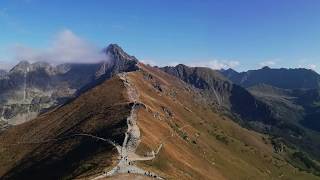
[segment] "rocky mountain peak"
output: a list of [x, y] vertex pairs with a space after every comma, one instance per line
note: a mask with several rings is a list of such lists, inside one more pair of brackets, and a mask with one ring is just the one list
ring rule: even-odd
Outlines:
[[234, 76], [238, 74], [238, 72], [231, 68], [227, 68], [229, 69], [223, 69], [219, 71], [228, 78]]
[[52, 75], [56, 74], [56, 68], [48, 63], [46, 62], [36, 62], [32, 64], [31, 65], [29, 72], [30, 71], [43, 71], [50, 75]]
[[107, 51], [123, 51], [123, 49], [117, 44], [109, 44], [107, 48], [106, 47]]
[[49, 63], [40, 61], [41, 62], [36, 62], [32, 64], [32, 67], [37, 68], [50, 68], [51, 66]]
[[105, 52], [107, 56], [107, 60], [106, 62], [102, 62], [100, 67], [96, 74], [97, 79], [98, 78], [102, 76], [110, 77], [117, 73], [124, 72], [133, 71], [138, 69], [137, 65], [138, 61], [135, 57], [128, 54], [118, 45], [116, 44], [111, 44], [106, 48], [104, 49], [104, 53]]
[[265, 66], [261, 68], [264, 70], [268, 70], [271, 69], [269, 66]]
[[105, 50], [105, 52], [109, 58], [116, 61], [123, 60], [128, 60], [137, 61], [137, 59], [133, 56], [128, 55], [119, 45], [115, 44], [110, 44]]
[[239, 73], [237, 71], [231, 68], [227, 68], [229, 69], [222, 69], [222, 71], [234, 73]]
[[12, 72], [25, 72], [29, 69], [27, 68], [30, 68], [30, 63], [28, 61], [22, 60], [24, 61], [21, 61], [9, 71]]
[[51, 66], [49, 63], [45, 62], [40, 62], [30, 63], [27, 61], [21, 61], [9, 71], [11, 72], [9, 73], [22, 73], [38, 71], [43, 71], [50, 75], [56, 74], [55, 73], [55, 67]]

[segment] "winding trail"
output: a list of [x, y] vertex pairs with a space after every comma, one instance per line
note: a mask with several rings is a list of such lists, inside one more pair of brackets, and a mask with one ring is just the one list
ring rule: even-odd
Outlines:
[[[64, 140], [69, 138], [78, 137], [86, 137], [91, 138], [108, 143], [114, 146], [117, 150], [119, 154], [119, 161], [117, 165], [113, 169], [108, 172], [103, 172], [103, 174], [96, 177], [93, 179], [95, 180], [112, 176], [123, 173], [129, 173], [142, 175], [158, 179], [165, 179], [152, 172], [145, 170], [134, 165], [134, 162], [139, 161], [146, 161], [153, 160], [160, 151], [163, 146], [162, 142], [156, 150], [156, 151], [153, 150], [146, 154], [150, 154], [147, 156], [141, 156], [135, 153], [141, 141], [140, 136], [140, 130], [137, 124], [137, 110], [141, 107], [142, 103], [139, 100], [139, 94], [137, 90], [134, 85], [130, 82], [128, 77], [126, 73], [117, 74], [123, 82], [127, 90], [129, 100], [133, 103], [130, 115], [127, 119], [127, 124], [128, 128], [122, 145], [120, 145], [111, 140], [89, 134], [82, 133], [74, 134], [64, 137], [52, 139], [43, 140], [28, 142], [19, 142], [12, 144], [6, 144], [6, 146], [10, 146], [30, 144], [35, 144], [48, 143], [53, 141], [57, 141]], [[24, 102], [26, 99], [26, 80], [25, 82], [25, 88], [23, 100]], [[3, 111], [2, 113], [2, 119], [3, 117]]]
[[127, 119], [127, 123], [128, 127], [122, 146], [118, 147], [120, 151], [118, 149], [119, 155], [119, 162], [114, 168], [107, 172], [105, 172], [101, 175], [94, 178], [93, 180], [95, 180], [118, 174], [125, 173], [129, 173], [142, 175], [159, 179], [165, 179], [152, 172], [147, 171], [140, 168], [133, 164], [136, 161], [146, 161], [153, 160], [162, 148], [163, 144], [160, 144], [156, 151], [152, 151], [150, 156], [143, 157], [135, 153], [141, 141], [140, 136], [140, 130], [137, 124], [137, 111], [142, 104], [139, 101], [139, 94], [137, 90], [133, 84], [129, 80], [127, 73], [122, 73], [117, 75], [123, 82], [127, 90], [129, 100], [133, 103], [130, 115]]
[[64, 137], [51, 139], [35, 141], [26, 141], [14, 143], [8, 144], [2, 144], [0, 143], [3, 146], [13, 146], [18, 145], [35, 144], [42, 144], [51, 142], [56, 141], [61, 141], [72, 138], [77, 137], [86, 137], [95, 139], [101, 141], [103, 141], [112, 145], [117, 148], [116, 149], [120, 155], [121, 150], [121, 146], [117, 144], [113, 141], [112, 140], [103, 138], [89, 134], [81, 133], [77, 133], [79, 134], [72, 134]]

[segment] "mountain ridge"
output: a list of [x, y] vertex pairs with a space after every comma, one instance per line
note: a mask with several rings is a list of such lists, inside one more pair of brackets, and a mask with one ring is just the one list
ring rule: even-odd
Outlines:
[[[279, 178], [296, 179], [320, 179], [316, 176], [319, 169], [316, 159], [310, 160], [309, 156], [299, 148], [295, 149], [288, 141], [293, 139], [299, 144], [304, 134], [295, 126], [275, 118], [272, 109], [268, 103], [260, 99], [247, 89], [233, 83], [217, 71], [208, 68], [190, 67], [181, 64], [174, 67], [157, 68], [145, 65], [126, 53], [118, 45], [112, 44], [104, 50], [110, 63], [103, 62], [98, 65], [60, 65], [59, 70], [67, 80], [71, 77], [69, 86], [80, 87], [73, 92], [72, 98], [38, 115], [33, 119], [19, 125], [13, 125], [0, 132], [0, 156], [3, 160], [0, 164], [0, 177], [5, 179], [34, 178], [56, 179], [60, 178], [73, 179], [89, 179], [110, 177], [115, 179], [123, 177], [139, 178], [192, 179], [245, 179], [250, 178], [275, 179]], [[86, 75], [89, 68], [88, 83], [80, 83], [72, 80]], [[23, 81], [27, 79], [23, 68], [18, 68]], [[43, 102], [43, 97], [32, 97], [33, 102]], [[281, 96], [286, 95], [287, 91], [276, 90], [269, 94], [282, 92]], [[42, 74], [37, 73], [26, 76], [36, 77]], [[38, 62], [38, 67], [48, 67]]]
[[[296, 170], [280, 156], [273, 152], [271, 143], [268, 137], [241, 127], [226, 116], [214, 111], [198, 91], [194, 90], [183, 81], [168, 74], [159, 69], [138, 63], [139, 70], [119, 74], [90, 89], [71, 101], [26, 123], [12, 127], [0, 134], [0, 143], [5, 145], [0, 147], [0, 156], [5, 157], [0, 163], [0, 174], [4, 179], [21, 178], [36, 178], [55, 179], [60, 178], [75, 179], [91, 179], [108, 176], [109, 172], [124, 158], [117, 155], [117, 148], [90, 137], [74, 136], [78, 134], [88, 134], [99, 138], [112, 140], [117, 144], [123, 143], [130, 127], [127, 123], [135, 103], [140, 103], [139, 107], [136, 111], [137, 125], [140, 130], [140, 144], [136, 150], [137, 155], [147, 157], [153, 154], [155, 158], [151, 161], [130, 161], [133, 165], [144, 169], [157, 175], [166, 179], [232, 179], [237, 178], [244, 179], [250, 177], [268, 179], [282, 177], [290, 178], [295, 177], [314, 179], [318, 178], [304, 172], [292, 173]], [[126, 175], [130, 178], [150, 177], [150, 173], [139, 175], [130, 170], [111, 177], [116, 179]], [[127, 93], [129, 82], [140, 95], [137, 102], [133, 103], [128, 99], [135, 94]], [[11, 146], [16, 142], [21, 143], [13, 145], [21, 147], [12, 151]], [[137, 158], [128, 154], [128, 159]], [[120, 79], [123, 75], [128, 76], [124, 79]], [[159, 149], [159, 144], [164, 144]]]
[[251, 70], [244, 72], [239, 73], [235, 73], [235, 71], [227, 71], [225, 70], [219, 71], [223, 74], [233, 82], [246, 88], [252, 86], [262, 83], [285, 89], [301, 89], [316, 88], [320, 88], [320, 75], [316, 72], [310, 69], [299, 68], [291, 69], [282, 68], [276, 69], [271, 68], [267, 67], [269, 68], [264, 68], [256, 70]]

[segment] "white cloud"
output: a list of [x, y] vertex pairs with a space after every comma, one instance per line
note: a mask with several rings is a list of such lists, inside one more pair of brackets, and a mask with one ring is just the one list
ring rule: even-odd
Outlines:
[[271, 60], [269, 61], [260, 62], [259, 65], [260, 67], [269, 66], [275, 66], [277, 63], [274, 61]]
[[13, 65], [13, 64], [5, 62], [5, 61], [0, 60], [0, 70], [6, 70], [10, 69]]
[[298, 68], [302, 68], [311, 69], [311, 70], [319, 72], [319, 63], [314, 63], [319, 61], [316, 59], [302, 58], [304, 59], [300, 59], [298, 62]]
[[317, 65], [315, 64], [311, 64], [301, 65], [301, 64], [297, 66], [300, 68], [304, 68], [311, 69], [315, 71], [317, 70]]
[[40, 61], [45, 61], [54, 64], [74, 62], [81, 63], [97, 62], [99, 61], [106, 60], [106, 56], [100, 52], [101, 50], [76, 35], [70, 30], [67, 29], [60, 32], [53, 40], [49, 47], [44, 49], [37, 49], [33, 48], [23, 45], [18, 45], [13, 48], [15, 56], [18, 61], [23, 60], [27, 60], [31, 62]]
[[308, 65], [310, 69], [315, 70], [317, 67], [318, 66], [314, 64], [310, 64]]
[[210, 61], [204, 61], [200, 62], [188, 63], [187, 65], [191, 66], [200, 67], [208, 67], [214, 69], [223, 69], [234, 68], [240, 65], [240, 62], [238, 61], [221, 60], [212, 60]]

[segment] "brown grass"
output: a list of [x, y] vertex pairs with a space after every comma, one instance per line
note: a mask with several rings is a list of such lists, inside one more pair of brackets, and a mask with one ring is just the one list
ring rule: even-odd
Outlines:
[[[85, 93], [75, 100], [64, 106], [41, 116], [31, 121], [13, 128], [0, 135], [0, 155], [1, 159], [0, 164], [0, 177], [9, 178], [40, 178], [53, 179], [70, 178], [100, 172], [106, 167], [110, 166], [115, 159], [116, 152], [111, 145], [88, 138], [80, 137], [72, 137], [73, 134], [80, 133], [86, 133], [112, 139], [121, 142], [127, 127], [126, 124], [126, 118], [129, 114], [131, 108], [128, 103], [124, 86], [121, 80], [115, 77]], [[53, 140], [45, 143], [32, 143], [47, 140]], [[71, 137], [56, 141], [52, 139], [62, 138], [63, 137]]]
[[[299, 171], [288, 164], [279, 155], [272, 153], [272, 147], [264, 135], [244, 129], [228, 118], [218, 113], [213, 108], [202, 101], [200, 96], [183, 82], [157, 69], [140, 64], [141, 70], [129, 73], [129, 77], [137, 87], [141, 96], [141, 101], [146, 105], [146, 109], [140, 109], [138, 113], [138, 122], [142, 135], [142, 141], [136, 152], [142, 155], [151, 150], [156, 150], [160, 143], [164, 145], [157, 157], [151, 161], [139, 162], [138, 165], [169, 179], [285, 179], [316, 179], [316, 177]], [[61, 141], [54, 141], [47, 143], [14, 145], [18, 142], [32, 142], [68, 136], [79, 132], [83, 132], [113, 139], [121, 143], [126, 129], [126, 118], [130, 112], [130, 108], [124, 85], [118, 78], [115, 77], [92, 89], [68, 104], [43, 115], [29, 122], [15, 127], [0, 135], [0, 177], [15, 179], [37, 179], [41, 178], [50, 179], [75, 178], [85, 179], [99, 173], [104, 169], [112, 167], [116, 162], [116, 153], [112, 146], [91, 139], [81, 138], [72, 138]], [[119, 175], [110, 179], [145, 179], [144, 177], [129, 175]]]
[[[142, 144], [139, 148], [139, 153], [143, 153], [152, 149], [156, 149], [160, 143], [164, 141], [164, 146], [157, 158], [149, 162], [141, 162], [140, 165], [158, 173], [170, 179], [270, 179], [274, 178], [291, 179], [301, 178], [310, 179], [317, 179], [314, 176], [301, 172], [289, 165], [280, 157], [272, 152], [272, 146], [262, 138], [269, 139], [263, 135], [243, 128], [228, 118], [215, 112], [212, 108], [199, 100], [199, 95], [189, 90], [183, 82], [156, 69], [142, 65], [143, 72], [130, 73], [130, 77], [133, 79], [141, 94], [142, 101], [147, 107], [147, 109], [140, 110], [138, 114], [138, 124], [142, 132]], [[168, 117], [161, 107], [165, 107], [174, 113], [173, 117]], [[161, 86], [162, 92], [153, 86], [155, 83]], [[173, 91], [177, 93], [173, 98], [169, 93]], [[173, 131], [175, 135], [172, 137], [170, 136]], [[153, 116], [158, 113], [157, 118]]]

